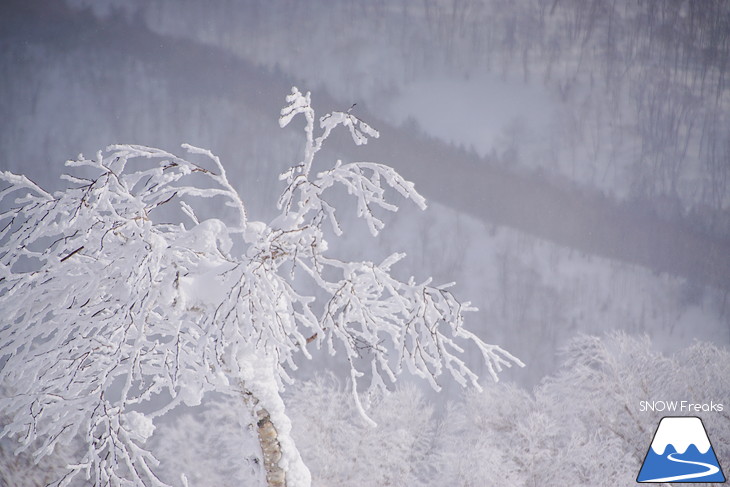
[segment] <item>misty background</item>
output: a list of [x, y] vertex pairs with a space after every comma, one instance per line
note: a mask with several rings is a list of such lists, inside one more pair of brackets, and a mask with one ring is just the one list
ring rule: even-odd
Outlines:
[[[317, 114], [349, 109], [381, 133], [366, 146], [356, 147], [344, 131], [332, 135], [322, 157], [375, 161], [391, 165], [415, 183], [430, 204], [425, 213], [403, 201], [399, 213], [385, 215], [386, 228], [376, 240], [347, 208], [339, 211], [346, 232], [333, 251], [375, 261], [397, 250], [408, 254], [395, 273], [422, 279], [432, 275], [436, 283], [457, 282], [454, 294], [480, 308], [468, 317], [467, 326], [487, 342], [501, 345], [528, 365], [502, 376], [525, 387], [535, 385], [557, 365], [559, 349], [578, 334], [602, 334], [610, 330], [649, 335], [656, 350], [673, 353], [699, 339], [725, 347], [730, 341], [730, 100], [726, 73], [730, 59], [730, 3], [718, 1], [553, 0], [547, 1], [463, 0], [302, 2], [297, 0], [200, 2], [191, 0], [10, 1], [0, 17], [0, 169], [23, 173], [46, 189], [58, 189], [64, 161], [118, 143], [153, 145], [181, 155], [182, 142], [210, 149], [220, 156], [255, 221], [271, 218], [282, 186], [277, 175], [300, 160], [303, 141], [302, 122], [280, 130], [277, 118], [292, 85], [311, 92]], [[324, 363], [336, 369], [338, 358], [319, 356], [298, 373], [305, 377]], [[468, 365], [487, 376], [475, 353]], [[209, 216], [220, 216], [224, 209], [211, 207]]]

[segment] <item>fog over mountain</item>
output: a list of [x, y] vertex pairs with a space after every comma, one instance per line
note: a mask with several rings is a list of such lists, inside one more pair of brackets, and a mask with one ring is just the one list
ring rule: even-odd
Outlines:
[[[663, 412], [642, 405], [675, 402], [701, 405], [725, 403], [718, 411], [709, 407], [692, 413], [701, 416], [708, 435], [700, 440], [657, 435], [658, 448], [672, 454], [687, 448], [687, 459], [706, 452], [724, 463], [730, 447], [730, 2], [724, 0], [6, 0], [0, 17], [0, 170], [22, 174], [51, 193], [70, 184], [59, 176], [73, 168], [77, 177], [100, 168], [107, 181], [117, 174], [101, 167], [65, 168], [65, 161], [90, 158], [111, 144], [140, 144], [190, 158], [193, 165], [162, 164], [131, 187], [174, 192], [167, 200], [125, 208], [130, 233], [118, 232], [115, 223], [87, 216], [88, 237], [78, 236], [54, 214], [56, 225], [44, 238], [22, 240], [5, 185], [34, 186], [21, 178], [4, 177], [0, 186], [0, 297], [6, 321], [0, 323], [0, 485], [48, 485], [96, 455], [97, 464], [123, 478], [139, 467], [107, 464], [106, 453], [149, 448], [162, 461], [154, 473], [167, 485], [274, 485], [270, 472], [287, 473], [289, 485], [633, 485]], [[329, 227], [288, 222], [275, 205], [303, 159], [305, 116], [280, 127], [281, 111], [293, 87], [309, 93], [317, 116], [344, 111], [342, 120], [364, 122], [380, 133], [358, 146], [343, 126], [334, 131], [317, 154], [311, 174], [359, 160], [391, 165], [427, 199], [427, 209], [408, 190], [387, 198], [398, 206], [397, 213], [352, 200], [368, 193], [376, 201], [383, 181], [358, 167], [348, 175], [362, 184], [331, 190], [325, 202], [335, 208], [344, 235]], [[358, 334], [370, 317], [352, 318], [350, 301], [341, 304], [342, 316], [350, 312], [353, 335], [338, 335], [333, 356], [322, 345], [340, 326], [319, 299], [338, 278], [371, 297], [382, 276], [404, 282], [455, 283], [430, 329], [411, 327], [413, 321], [427, 323], [427, 291], [372, 305], [379, 318], [400, 307], [404, 320], [380, 320], [366, 344]], [[456, 332], [462, 302], [478, 308], [465, 314], [464, 329], [512, 354], [516, 365], [491, 378], [477, 339], [455, 354], [478, 375], [484, 392], [464, 391], [444, 365], [440, 326]], [[216, 334], [214, 348], [194, 326], [210, 330], [229, 319], [228, 331], [250, 346], [248, 334], [301, 325], [305, 297], [320, 304], [319, 334], [297, 329], [278, 343], [292, 345], [281, 355], [257, 344], [221, 360]], [[390, 354], [378, 365], [363, 364], [387, 348], [389, 335], [378, 324], [419, 331], [434, 347], [407, 364], [391, 394], [365, 394], [365, 385], [389, 367], [403, 364]], [[177, 381], [182, 325], [168, 335], [126, 339], [133, 323], [115, 328], [111, 307], [150, 317], [150, 328], [178, 323], [193, 323], [188, 329], [189, 370], [200, 371]], [[225, 206], [211, 188], [222, 181], [204, 154], [186, 154], [185, 142], [216, 153], [245, 206]], [[195, 210], [164, 205], [185, 198], [166, 186], [173, 177], [209, 177]], [[122, 258], [115, 253], [106, 267], [83, 240], [66, 249], [66, 239], [87, 238], [107, 223]], [[158, 230], [160, 276], [118, 279], [118, 267], [145, 271], [153, 245], [134, 232]], [[346, 276], [349, 263], [318, 275], [295, 265], [299, 249], [311, 252], [312, 270], [325, 252], [330, 262], [366, 262]], [[91, 285], [63, 270], [113, 285], [82, 303], [67, 288], [87, 290]], [[38, 306], [15, 305], [45, 285], [67, 295]], [[62, 271], [52, 279], [34, 281], [33, 251]], [[128, 303], [114, 295], [148, 296], [134, 286], [157, 285], [155, 305]], [[94, 334], [104, 328], [133, 354], [120, 358]], [[89, 382], [72, 377], [57, 391], [45, 383], [76, 367]], [[141, 354], [164, 355], [159, 369], [134, 368]], [[247, 320], [237, 313], [253, 294], [264, 304]], [[358, 216], [371, 211], [386, 224], [379, 236]], [[238, 279], [255, 291], [239, 301], [226, 287]], [[55, 339], [62, 349], [46, 368], [42, 352]], [[408, 256], [386, 270], [377, 265], [396, 251]], [[100, 438], [124, 429], [128, 442], [102, 443]], [[220, 293], [231, 310], [223, 320], [213, 304]], [[292, 270], [276, 274], [280, 256], [292, 257]], [[92, 367], [109, 366], [99, 388]], [[417, 331], [402, 340], [418, 352]], [[681, 471], [687, 462], [653, 460]], [[294, 378], [285, 387], [273, 364]], [[74, 333], [77, 314], [90, 334]], [[86, 485], [82, 471], [70, 485]], [[86, 438], [77, 424], [90, 421]], [[246, 381], [267, 385], [254, 392]]]
[[[309, 91], [319, 112], [348, 109], [380, 131], [381, 138], [357, 149], [340, 133], [326, 150], [329, 157], [387, 162], [415, 182], [431, 204], [425, 213], [403, 203], [400, 213], [387, 215], [383, 238], [375, 241], [355, 222], [345, 221], [345, 239], [337, 244], [373, 261], [399, 249], [409, 253], [398, 273], [457, 282], [456, 294], [481, 308], [467, 320], [484, 339], [502, 345], [529, 364], [507, 375], [520, 384], [535, 384], [555, 366], [557, 351], [574, 335], [618, 330], [649, 334], [657, 348], [670, 352], [700, 338], [723, 346], [730, 342], [730, 98], [726, 74], [730, 47], [727, 2], [480, 1], [370, 2], [273, 2], [103, 1], [68, 0], [64, 2], [9, 2], [0, 23], [0, 148], [0, 169], [29, 174], [39, 185], [55, 187], [64, 161], [82, 152], [89, 155], [111, 143], [139, 143], [175, 151], [183, 141], [210, 149], [223, 158], [254, 219], [267, 218], [281, 190], [277, 175], [298, 159], [302, 141], [297, 129], [279, 129], [276, 119], [292, 84]], [[210, 217], [225, 210], [211, 206]]]

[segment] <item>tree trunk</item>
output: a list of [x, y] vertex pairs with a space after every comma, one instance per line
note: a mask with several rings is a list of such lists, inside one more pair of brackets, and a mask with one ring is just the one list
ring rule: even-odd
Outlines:
[[278, 438], [278, 433], [272, 421], [269, 413], [265, 408], [260, 405], [260, 401], [242, 384], [244, 403], [254, 412], [257, 420], [257, 433], [263, 456], [263, 461], [266, 474], [267, 485], [270, 487], [286, 487], [286, 474], [279, 464], [282, 455], [281, 448]]
[[272, 422], [269, 414], [267, 410], [263, 408], [259, 408], [256, 412], [257, 422], [257, 431], [259, 440], [262, 450], [267, 482], [269, 487], [286, 487], [286, 482], [285, 473], [278, 463], [281, 458], [281, 448], [278, 437], [277, 431]]

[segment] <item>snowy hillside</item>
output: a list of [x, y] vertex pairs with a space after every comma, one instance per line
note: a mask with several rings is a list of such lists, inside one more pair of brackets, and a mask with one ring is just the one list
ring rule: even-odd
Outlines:
[[[13, 425], [0, 440], [0, 483], [44, 485], [89, 451], [76, 448], [94, 435], [54, 446], [59, 437], [90, 420], [79, 405], [68, 425], [50, 421], [38, 432], [26, 425], [47, 419], [35, 409], [57, 407], [37, 378], [66, 372], [65, 359], [80, 367], [90, 397], [102, 390], [80, 350], [99, 352], [91, 335], [114, 341], [123, 327], [105, 314], [116, 305], [139, 317], [145, 350], [166, 373], [148, 383], [167, 391], [145, 394], [139, 384], [109, 378], [105, 401], [126, 403], [103, 418], [130, 430], [132, 451], [142, 444], [161, 459], [160, 480], [184, 486], [183, 470], [191, 485], [261, 485], [282, 457], [306, 480], [308, 467], [318, 485], [471, 485], [499, 476], [509, 485], [615, 485], [618, 477], [632, 486], [660, 415], [637, 412], [639, 400], [668, 399], [725, 402], [722, 414], [702, 414], [721, 463], [727, 464], [728, 388], [730, 328], [730, 3], [721, 1], [427, 0], [420, 2], [303, 2], [296, 0], [202, 2], [197, 0], [11, 0], [0, 22], [0, 169], [29, 177], [2, 176], [0, 245], [0, 296], [9, 308], [51, 281], [21, 274], [41, 262], [58, 265], [63, 277], [86, 269], [85, 277], [56, 288], [89, 292], [113, 268], [146, 279], [136, 263], [159, 257], [152, 294], [170, 309], [136, 307], [119, 296], [145, 296], [128, 282], [99, 298], [97, 316], [75, 297], [27, 305], [0, 324], [0, 428]], [[117, 176], [114, 159], [96, 165], [95, 152], [112, 144], [141, 144], [181, 155], [184, 142], [219, 155], [221, 165], [197, 151], [188, 165], [161, 166], [121, 188], [134, 194], [200, 171], [212, 180], [189, 194], [206, 194], [224, 166], [225, 193], [241, 199], [246, 210], [217, 196], [197, 199], [193, 207], [166, 205], [183, 194], [122, 206], [129, 232], [112, 221], [85, 220], [94, 245], [79, 239], [73, 211], [54, 213], [54, 223], [28, 233], [48, 232], [31, 244], [15, 234], [21, 219], [5, 186], [43, 187], [39, 201], [71, 181]], [[413, 325], [337, 335], [353, 322], [383, 325], [399, 311], [459, 332], [464, 304], [465, 329], [476, 333], [449, 354], [430, 327], [433, 349], [418, 361], [417, 333], [395, 354], [385, 354], [383, 344]], [[234, 363], [198, 333], [222, 326], [235, 337], [245, 305], [265, 303], [286, 334], [272, 333], [266, 346], [245, 343]], [[371, 303], [376, 320], [345, 299], [335, 283], [342, 272], [365, 297], [398, 281], [425, 307]], [[318, 153], [304, 137], [305, 117], [284, 118], [306, 112], [291, 86], [311, 92], [315, 113], [336, 112], [325, 123], [343, 123]], [[170, 372], [181, 334], [189, 338], [190, 363], [204, 372], [202, 383]], [[484, 357], [481, 342], [500, 346], [526, 365], [499, 371], [500, 385], [489, 382], [496, 361]], [[91, 316], [85, 333], [43, 331], [44, 325], [76, 311]], [[108, 376], [141, 380], [132, 344]], [[76, 356], [41, 364], [33, 349], [56, 340]], [[250, 287], [248, 297], [223, 299], [231, 311], [223, 320], [214, 301], [240, 282]], [[261, 442], [267, 424], [282, 424], [283, 457], [280, 443]], [[309, 296], [333, 305], [345, 318], [337, 322], [328, 308], [304, 311]], [[272, 281], [260, 271], [288, 259], [292, 267]], [[66, 160], [79, 160], [78, 179], [59, 180]], [[426, 198], [425, 212], [420, 198], [385, 166], [398, 170]], [[381, 205], [380, 184], [395, 186], [392, 203]], [[246, 275], [234, 260], [261, 263]], [[486, 390], [465, 392], [460, 383], [473, 380]], [[32, 346], [19, 343], [31, 330], [41, 330]], [[117, 253], [101, 254], [107, 239], [116, 239]], [[412, 290], [422, 283], [444, 302]], [[249, 396], [271, 393], [266, 409]], [[150, 420], [145, 416], [156, 408], [170, 413]], [[353, 145], [353, 138], [374, 136], [366, 145]], [[404, 372], [397, 386], [388, 371]], [[16, 458], [17, 439], [28, 447]], [[343, 342], [328, 348], [327, 334]], [[107, 329], [91, 320], [110, 319]], [[340, 226], [330, 225], [333, 207]], [[164, 332], [144, 331], [156, 323]]]
[[[288, 29], [276, 38], [268, 37], [261, 23], [254, 30], [213, 28], [234, 19], [253, 21], [239, 8], [224, 16], [204, 8], [198, 15], [210, 23], [181, 24], [196, 9], [174, 9], [162, 2], [136, 13], [153, 32], [140, 31], [124, 46], [104, 39], [122, 39], [135, 13], [105, 9], [95, 2], [98, 19], [83, 11], [75, 22], [97, 26], [83, 35], [48, 30], [34, 11], [24, 14], [36, 20], [6, 33], [27, 40], [25, 44], [7, 45], [3, 51], [10, 67], [2, 98], [7, 108], [2, 133], [5, 168], [26, 173], [43, 185], [53, 184], [64, 160], [115, 142], [148, 143], [173, 150], [183, 141], [210, 148], [230, 164], [233, 178], [253, 214], [266, 212], [281, 190], [275, 176], [297, 157], [299, 143], [293, 134], [277, 127], [276, 115], [291, 75], [310, 77], [310, 81], [371, 107], [385, 106], [383, 115], [397, 120], [412, 114], [426, 129], [448, 141], [467, 144], [476, 137], [478, 151], [496, 153], [518, 171], [530, 152], [546, 154], [532, 138], [515, 131], [511, 148], [499, 145], [507, 140], [501, 130], [520, 118], [536, 138], [565, 147], [575, 147], [539, 133], [562, 125], [552, 121], [556, 113], [576, 106], [556, 98], [550, 83], [539, 89], [536, 79], [517, 82], [510, 77], [486, 83], [491, 71], [471, 72], [469, 81], [444, 74], [416, 81], [413, 76], [441, 70], [438, 56], [422, 59], [417, 71], [397, 73], [399, 55], [364, 42], [357, 49], [377, 55], [379, 69], [393, 71], [390, 96], [382, 88], [362, 91], [358, 97], [338, 91], [354, 85], [339, 78], [356, 67], [340, 58], [350, 51], [331, 52], [331, 65], [343, 67], [318, 80], [307, 69], [323, 64], [323, 58], [298, 70], [285, 62], [295, 51], [285, 49]], [[513, 230], [483, 222], [436, 203], [428, 214], [412, 211], [390, 222], [394, 243], [386, 249], [405, 249], [409, 256], [400, 272], [417, 275], [426, 266], [443, 282], [456, 281], [462, 293], [482, 310], [472, 319], [484, 325], [485, 338], [496, 339], [520, 352], [532, 366], [514, 379], [534, 384], [553, 363], [555, 350], [575, 333], [619, 329], [651, 334], [659, 347], [676, 350], [694, 337], [728, 343], [728, 312], [723, 293], [693, 282], [565, 249]], [[312, 29], [329, 16], [354, 15], [348, 8], [299, 12], [311, 20], [295, 24], [297, 29]], [[289, 74], [269, 72], [235, 60], [263, 56], [272, 49], [280, 50], [270, 54]], [[354, 225], [347, 244], [359, 249], [364, 241]], [[145, 45], [161, 44], [166, 57], [158, 59]], [[318, 95], [318, 103], [334, 108], [347, 105]], [[357, 25], [375, 22], [374, 12], [362, 12]], [[308, 48], [335, 48], [323, 39]], [[273, 7], [260, 8], [262, 19], [274, 13]], [[366, 245], [361, 253], [387, 253]], [[359, 84], [375, 73], [364, 69]], [[62, 11], [66, 19], [74, 19], [75, 11]], [[397, 163], [397, 154], [388, 154], [387, 162]], [[477, 54], [466, 49], [464, 62]], [[216, 46], [212, 51], [194, 42]], [[395, 22], [395, 17], [386, 16], [382, 22]], [[437, 172], [428, 181], [440, 181]], [[211, 217], [220, 209], [210, 208]]]

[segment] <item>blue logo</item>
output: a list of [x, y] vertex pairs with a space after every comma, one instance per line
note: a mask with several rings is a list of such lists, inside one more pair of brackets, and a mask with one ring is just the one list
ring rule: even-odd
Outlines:
[[664, 417], [660, 422], [637, 478], [637, 482], [652, 483], [672, 483], [676, 482], [687, 483], [693, 482], [714, 483], [723, 483], [726, 479], [720, 466], [701, 419], [697, 417]]

